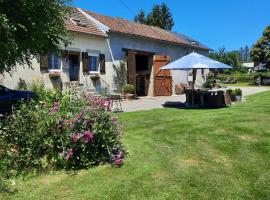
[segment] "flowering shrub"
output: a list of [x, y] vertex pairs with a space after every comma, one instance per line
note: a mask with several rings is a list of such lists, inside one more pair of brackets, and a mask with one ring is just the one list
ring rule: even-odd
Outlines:
[[45, 102], [40, 98], [20, 105], [20, 109], [14, 112], [6, 118], [1, 126], [0, 143], [0, 169], [7, 172], [18, 173], [25, 171], [52, 169], [83, 169], [107, 163], [117, 166], [122, 166], [126, 152], [121, 143], [120, 140], [122, 134], [120, 125], [116, 117], [111, 116], [109, 103], [101, 97], [85, 96], [69, 92], [64, 93], [42, 89], [42, 94], [46, 100]]

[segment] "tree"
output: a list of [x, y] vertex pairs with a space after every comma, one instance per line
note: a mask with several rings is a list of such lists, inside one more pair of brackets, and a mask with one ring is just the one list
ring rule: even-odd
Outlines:
[[40, 55], [55, 52], [59, 52], [61, 45], [68, 43], [68, 32], [65, 27], [65, 19], [70, 9], [68, 6], [71, 2], [71, 0], [18, 0], [14, 1], [6, 0], [0, 0], [0, 73], [7, 72], [11, 73], [17, 64], [31, 66], [31, 62], [33, 58], [39, 58]]
[[138, 14], [138, 15], [135, 16], [134, 21], [140, 23], [145, 24], [146, 22], [145, 14], [144, 10], [140, 10]]
[[242, 65], [241, 58], [239, 51], [234, 51], [226, 52], [224, 47], [222, 48], [220, 48], [218, 52], [214, 52], [209, 54], [209, 57], [213, 59], [226, 64], [230, 66], [232, 66], [235, 71], [240, 70]]
[[244, 51], [244, 60], [242, 60], [246, 62], [250, 61], [249, 53], [250, 53], [249, 47], [246, 45]]
[[162, 5], [154, 5], [154, 6], [151, 12], [145, 18], [145, 12], [142, 10], [141, 9], [137, 16], [136, 14], [134, 21], [139, 22], [145, 24], [159, 27], [166, 30], [171, 30], [174, 25], [174, 21], [171, 13], [168, 7], [165, 3], [160, 4]]
[[255, 64], [256, 65], [260, 63], [267, 63], [269, 67], [270, 61], [270, 26], [267, 26], [264, 31], [263, 34], [263, 35], [253, 46], [250, 52], [250, 55]]

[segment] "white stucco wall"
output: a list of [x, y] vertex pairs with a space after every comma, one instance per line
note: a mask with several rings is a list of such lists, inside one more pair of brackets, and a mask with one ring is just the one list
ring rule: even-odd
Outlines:
[[[92, 80], [91, 80], [89, 75], [83, 75], [82, 60], [81, 52], [94, 51], [105, 54], [106, 66], [106, 74], [101, 76], [101, 83], [101, 87], [105, 85], [103, 80], [111, 85], [112, 83], [112, 79], [111, 75], [112, 73], [111, 61], [112, 61], [110, 52], [106, 38], [102, 37], [94, 36], [83, 34], [75, 34], [71, 45], [65, 49], [68, 50], [80, 52], [80, 63], [79, 82], [88, 88], [94, 89], [94, 85]], [[69, 70], [68, 63], [61, 62], [61, 67], [62, 71], [61, 73], [60, 80], [56, 81], [56, 79], [49, 78], [49, 72], [42, 72], [40, 69], [40, 64], [34, 58], [32, 64], [32, 69], [27, 66], [18, 65], [15, 70], [11, 73], [12, 76], [6, 73], [2, 75], [1, 74], [0, 83], [7, 87], [12, 88], [16, 87], [20, 78], [24, 80], [28, 84], [36, 80], [43, 80], [46, 86], [50, 88], [53, 87], [54, 83], [60, 81], [64, 84], [65, 82], [69, 82]]]
[[[115, 90], [113, 81], [114, 73], [113, 64], [119, 65], [119, 61], [125, 60], [126, 55], [122, 48], [153, 52], [157, 55], [165, 55], [170, 56], [172, 62], [173, 61], [193, 51], [192, 49], [188, 47], [165, 42], [161, 42], [154, 40], [133, 36], [116, 33], [109, 33], [109, 43], [106, 37], [93, 36], [84, 34], [75, 34], [71, 45], [65, 49], [67, 50], [80, 52], [80, 62], [79, 83], [84, 85], [85, 89], [98, 89], [106, 86], [105, 82], [110, 85], [110, 90]], [[60, 82], [64, 85], [66, 81], [69, 82], [69, 68], [68, 63], [62, 63], [62, 72], [59, 80], [55, 81], [56, 79], [49, 78], [49, 73], [40, 71], [40, 64], [34, 59], [32, 63], [33, 70], [25, 66], [17, 66], [17, 70], [13, 71], [11, 76], [7, 74], [0, 76], [0, 83], [11, 88], [15, 88], [20, 78], [26, 81], [26, 83], [30, 83], [35, 80], [43, 80], [47, 88], [48, 87], [52, 87]], [[100, 81], [97, 81], [96, 88], [89, 75], [83, 75], [82, 58], [82, 52], [88, 52], [92, 51], [105, 54], [106, 66], [106, 74], [100, 76]], [[187, 71], [172, 71], [173, 84], [173, 93], [175, 84], [180, 83], [187, 83]], [[203, 82], [201, 74], [201, 70], [198, 70], [197, 77], [197, 83], [200, 84]], [[194, 50], [197, 52], [204, 55], [208, 55], [208, 50]], [[205, 70], [205, 74], [207, 74], [208, 70]]]
[[[208, 56], [209, 52], [208, 50], [196, 49], [191, 48], [187, 46], [180, 45], [171, 43], [158, 41], [129, 35], [116, 33], [111, 33], [110, 36], [111, 47], [113, 54], [114, 60], [120, 60], [125, 57], [125, 53], [122, 48], [131, 49], [152, 52], [158, 55], [163, 55], [170, 56], [171, 62], [176, 60], [194, 51], [200, 54]], [[187, 79], [188, 71], [171, 71], [172, 75], [173, 94], [175, 90], [175, 85], [179, 83], [187, 83]], [[201, 70], [197, 70], [197, 79], [196, 84], [201, 85], [204, 81], [202, 77]], [[205, 70], [204, 73], [207, 74], [209, 70]], [[153, 77], [152, 80], [153, 82]]]

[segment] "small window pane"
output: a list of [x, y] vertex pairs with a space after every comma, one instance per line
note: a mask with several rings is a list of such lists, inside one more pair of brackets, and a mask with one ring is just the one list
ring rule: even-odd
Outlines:
[[96, 56], [89, 56], [89, 61], [88, 68], [89, 66], [89, 71], [97, 71], [98, 61], [98, 57]]
[[54, 54], [53, 54], [49, 56], [48, 59], [48, 68], [51, 69], [60, 69], [60, 58]]
[[60, 61], [59, 57], [55, 56], [54, 57], [54, 67], [53, 65], [54, 69], [59, 69], [60, 67]]
[[48, 60], [48, 69], [52, 69], [53, 67], [53, 61], [52, 63], [53, 56], [51, 55], [49, 55]]

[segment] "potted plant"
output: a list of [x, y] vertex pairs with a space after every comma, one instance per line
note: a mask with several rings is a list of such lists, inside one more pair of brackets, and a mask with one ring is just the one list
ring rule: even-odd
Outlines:
[[234, 96], [236, 101], [241, 101], [242, 99], [242, 91], [239, 87], [238, 89], [236, 89], [232, 91], [232, 95]]
[[128, 84], [123, 87], [123, 91], [125, 99], [130, 100], [132, 100], [134, 97], [134, 86], [130, 84]]

